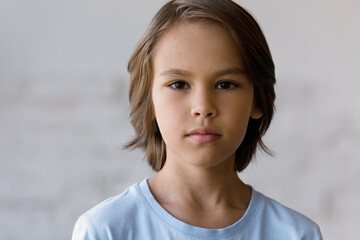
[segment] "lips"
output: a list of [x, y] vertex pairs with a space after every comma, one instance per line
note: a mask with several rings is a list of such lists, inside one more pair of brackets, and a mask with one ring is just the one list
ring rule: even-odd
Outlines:
[[220, 138], [222, 136], [217, 131], [210, 128], [204, 127], [200, 127], [202, 128], [197, 128], [190, 131], [186, 136], [188, 138], [193, 141], [197, 143], [209, 143], [214, 142]]

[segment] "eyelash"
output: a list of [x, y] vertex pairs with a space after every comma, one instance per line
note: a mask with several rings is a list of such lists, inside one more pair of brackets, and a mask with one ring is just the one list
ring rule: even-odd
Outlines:
[[[190, 86], [184, 81], [176, 81], [172, 83], [167, 86], [174, 90], [181, 90], [188, 89]], [[181, 85], [186, 87], [182, 88], [179, 88], [179, 86], [175, 87], [176, 85], [180, 85], [181, 83]]]
[[[221, 81], [217, 83], [216, 82], [215, 89], [222, 90], [231, 90], [236, 88], [239, 87], [239, 84], [229, 81]], [[177, 81], [167, 85], [172, 89], [178, 91], [188, 89], [191, 87], [184, 81]], [[220, 88], [218, 87], [222, 84], [228, 84], [231, 86], [228, 88]]]
[[[225, 90], [231, 90], [239, 87], [239, 84], [235, 83], [231, 81], [222, 81], [216, 84], [216, 89]], [[217, 87], [221, 85], [219, 84], [225, 84], [223, 83], [231, 85], [230, 86], [230, 88], [222, 89], [221, 89]]]

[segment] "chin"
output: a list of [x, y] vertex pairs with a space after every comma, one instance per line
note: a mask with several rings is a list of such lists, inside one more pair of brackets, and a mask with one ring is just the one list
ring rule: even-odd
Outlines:
[[229, 159], [225, 159], [222, 157], [214, 157], [213, 155], [211, 156], [206, 156], [208, 157], [202, 156], [197, 156], [196, 159], [192, 159], [189, 161], [188, 162], [194, 166], [198, 167], [207, 168], [212, 168], [221, 167], [230, 163], [230, 161], [233, 167], [234, 163], [234, 162]]

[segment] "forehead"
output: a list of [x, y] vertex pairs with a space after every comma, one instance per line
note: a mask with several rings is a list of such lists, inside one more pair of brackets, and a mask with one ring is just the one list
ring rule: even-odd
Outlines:
[[243, 68], [243, 62], [237, 45], [229, 31], [221, 25], [217, 23], [205, 21], [199, 21], [193, 22], [185, 21], [187, 22], [176, 23], [167, 30], [157, 42], [155, 46], [152, 59], [154, 74], [161, 69], [168, 68], [178, 68], [185, 69], [191, 72], [197, 69], [219, 70], [230, 67], [238, 67]]

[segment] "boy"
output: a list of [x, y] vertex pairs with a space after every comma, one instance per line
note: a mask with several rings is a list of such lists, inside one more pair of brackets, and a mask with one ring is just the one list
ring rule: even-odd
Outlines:
[[166, 4], [155, 16], [129, 61], [131, 120], [137, 136], [126, 147], [143, 148], [149, 163], [157, 173], [152, 177], [130, 187], [122, 194], [106, 200], [80, 217], [75, 226], [73, 239], [272, 239], [321, 239], [321, 234], [317, 225], [304, 216], [263, 195], [241, 181], [236, 173], [247, 167], [258, 145], [268, 152], [261, 139], [269, 126], [273, 115], [275, 94], [274, 89], [275, 79], [274, 66], [266, 40], [255, 20], [242, 8], [230, 0], [175, 0]]

